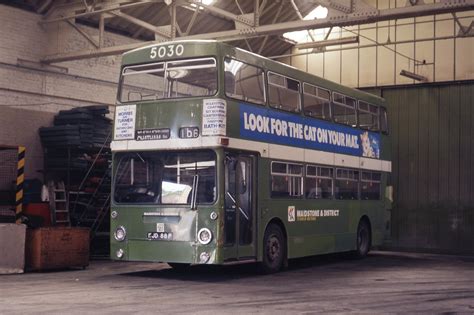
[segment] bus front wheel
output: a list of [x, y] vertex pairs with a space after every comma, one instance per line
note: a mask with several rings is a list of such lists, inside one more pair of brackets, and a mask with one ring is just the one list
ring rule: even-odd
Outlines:
[[361, 220], [359, 223], [357, 230], [357, 238], [356, 240], [357, 248], [354, 254], [355, 254], [356, 258], [362, 258], [366, 256], [370, 249], [371, 241], [371, 235], [369, 223], [365, 220]]
[[274, 224], [270, 224], [267, 228], [265, 232], [263, 246], [263, 259], [261, 265], [263, 272], [268, 274], [278, 272], [282, 267], [284, 262], [286, 251], [286, 243], [284, 235], [281, 229], [278, 225]]
[[172, 269], [177, 271], [180, 272], [184, 272], [190, 269], [190, 264], [186, 263], [168, 263], [169, 266], [173, 268]]

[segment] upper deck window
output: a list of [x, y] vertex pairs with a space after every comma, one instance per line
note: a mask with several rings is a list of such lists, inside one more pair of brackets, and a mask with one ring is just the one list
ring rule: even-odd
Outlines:
[[230, 58], [225, 58], [225, 90], [226, 96], [245, 101], [258, 104], [265, 104], [264, 91], [264, 73], [262, 69]]
[[214, 95], [217, 91], [217, 71], [215, 58], [201, 58], [199, 59], [172, 61], [125, 67], [122, 72], [119, 90], [119, 98], [120, 102], [130, 102], [162, 99], [171, 98], [179, 98], [201, 96], [209, 96]]
[[356, 110], [356, 100], [352, 98], [339, 93], [333, 92], [333, 111], [332, 113], [334, 121], [340, 123], [348, 125], [355, 127], [357, 123]]
[[374, 105], [368, 103], [363, 101], [359, 101], [359, 124], [360, 128], [368, 130], [377, 131], [379, 130], [379, 110], [378, 106]]
[[329, 91], [316, 86], [310, 84], [304, 83], [303, 86], [303, 97], [304, 113], [309, 116], [322, 119], [329, 120], [330, 118], [330, 93]]
[[300, 112], [301, 108], [300, 103], [300, 85], [299, 81], [274, 73], [270, 72], [268, 74], [268, 90], [269, 96], [270, 106], [280, 109], [293, 112]]

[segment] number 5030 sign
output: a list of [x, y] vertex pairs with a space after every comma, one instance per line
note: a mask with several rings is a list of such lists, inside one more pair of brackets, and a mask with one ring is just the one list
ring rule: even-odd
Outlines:
[[152, 47], [150, 51], [150, 58], [153, 59], [166, 57], [181, 56], [184, 52], [184, 47], [181, 43], [177, 45], [167, 45], [156, 47]]

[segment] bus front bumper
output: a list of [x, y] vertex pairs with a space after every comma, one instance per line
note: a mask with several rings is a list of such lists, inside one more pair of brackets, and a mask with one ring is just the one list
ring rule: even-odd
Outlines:
[[177, 263], [202, 264], [218, 264], [217, 253], [215, 246], [198, 244], [194, 242], [176, 241], [161, 241], [139, 240], [129, 240], [122, 243], [117, 242], [111, 245], [111, 259], [115, 260], [130, 261], [168, 262]]

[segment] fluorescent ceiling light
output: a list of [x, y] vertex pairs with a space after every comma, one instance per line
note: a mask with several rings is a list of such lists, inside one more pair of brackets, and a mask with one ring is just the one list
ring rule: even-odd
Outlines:
[[428, 81], [427, 77], [421, 75], [405, 70], [401, 70], [400, 73], [401, 76], [404, 76], [414, 80], [422, 82], [426, 82]]
[[321, 41], [309, 42], [298, 44], [295, 46], [299, 49], [303, 49], [318, 48], [329, 46], [347, 44], [358, 43], [359, 41], [359, 36], [352, 36], [354, 37], [349, 37], [337, 39], [325, 40]]
[[[303, 30], [301, 31], [287, 32], [283, 34], [283, 37], [299, 43], [310, 41], [311, 39], [309, 36], [308, 32], [312, 32], [313, 37], [315, 35], [313, 30]], [[326, 18], [328, 14], [328, 10], [327, 8], [320, 5], [319, 5], [315, 8], [304, 17], [303, 20], [307, 20], [322, 19]]]

